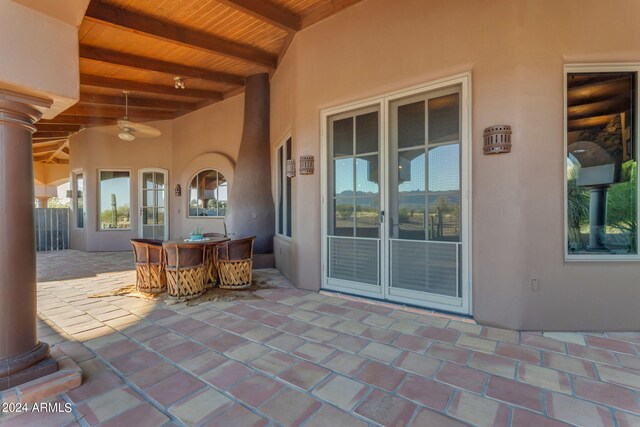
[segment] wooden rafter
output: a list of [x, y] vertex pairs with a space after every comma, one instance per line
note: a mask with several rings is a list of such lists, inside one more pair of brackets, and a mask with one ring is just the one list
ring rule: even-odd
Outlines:
[[[84, 116], [103, 117], [122, 118], [124, 115], [124, 109], [121, 107], [104, 105], [86, 104], [75, 104], [64, 112], [73, 115]], [[128, 117], [133, 118], [151, 118], [160, 120], [173, 118], [175, 113], [172, 111], [129, 108]]]
[[321, 21], [326, 18], [360, 2], [364, 0], [332, 0], [332, 1], [317, 7], [304, 16], [302, 17], [301, 26], [301, 30]]
[[68, 147], [69, 142], [67, 141], [64, 142], [64, 143], [57, 148], [55, 152], [53, 152], [47, 160], [48, 161], [50, 162], [55, 159], [58, 154], [65, 148]]
[[120, 79], [84, 74], [80, 74], [80, 84], [84, 85], [107, 88], [132, 91], [133, 92], [142, 92], [184, 97], [204, 99], [211, 99], [220, 100], [224, 97], [221, 92], [193, 89], [176, 89], [172, 86], [165, 86]]
[[274, 5], [264, 0], [218, 0], [218, 2], [241, 11], [262, 21], [266, 22], [283, 30], [290, 32], [295, 32], [300, 30], [301, 26], [301, 17]]
[[84, 45], [80, 45], [79, 51], [82, 58], [139, 69], [169, 74], [174, 76], [189, 77], [221, 83], [244, 86], [244, 77], [237, 75], [227, 73], [212, 71], [206, 69], [187, 66], [146, 57], [137, 56], [100, 48]]
[[33, 134], [32, 139], [36, 140], [37, 139], [63, 138], [67, 138], [72, 132], [68, 132], [66, 131], [62, 132], [38, 131]]
[[38, 132], [43, 131], [57, 131], [76, 132], [83, 128], [79, 125], [63, 124], [51, 124], [38, 122], [36, 125]]
[[606, 115], [623, 112], [629, 110], [631, 107], [630, 99], [626, 96], [618, 97], [592, 103], [571, 106], [567, 108], [568, 119], [571, 120]]
[[38, 124], [42, 123], [63, 124], [69, 124], [92, 125], [113, 125], [117, 123], [117, 118], [81, 116], [65, 114], [61, 114], [52, 119], [45, 120], [45, 119], [39, 121]]
[[[197, 104], [193, 103], [151, 98], [142, 98], [134, 96], [130, 96], [128, 100], [129, 107], [141, 107], [153, 109], [163, 109], [176, 110], [193, 111], [197, 109]], [[125, 96], [116, 96], [81, 93], [79, 103], [86, 104], [97, 104], [121, 106], [124, 114]]]
[[101, 22], [127, 29], [132, 31], [192, 48], [218, 54], [274, 69], [277, 63], [277, 59], [275, 55], [257, 48], [230, 41], [202, 32], [159, 20], [150, 16], [132, 12], [92, 0], [86, 12], [85, 19], [95, 22]]
[[41, 147], [34, 147], [33, 150], [33, 154], [36, 155], [48, 154], [54, 152], [56, 152], [67, 144], [67, 142], [66, 141], [62, 141], [54, 145], [45, 146]]

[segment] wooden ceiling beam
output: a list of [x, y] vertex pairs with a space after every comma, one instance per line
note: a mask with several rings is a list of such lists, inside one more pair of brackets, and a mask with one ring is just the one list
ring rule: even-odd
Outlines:
[[224, 83], [232, 85], [244, 86], [245, 82], [243, 76], [213, 71], [201, 68], [197, 68], [184, 65], [119, 52], [86, 45], [80, 45], [79, 49], [80, 57], [87, 59], [144, 70], [158, 72], [175, 76], [195, 78], [220, 83]]
[[49, 160], [46, 160], [50, 163], [57, 164], [62, 164], [67, 165], [69, 164], [69, 160], [65, 159], [61, 159], [53, 158]]
[[[193, 103], [151, 98], [141, 98], [133, 96], [129, 96], [128, 103], [130, 107], [141, 107], [153, 109], [163, 109], [176, 110], [193, 111], [197, 109], [197, 104]], [[125, 102], [124, 96], [116, 96], [81, 93], [79, 103], [84, 104], [98, 104], [120, 106], [124, 114]]]
[[51, 154], [47, 161], [60, 160], [56, 158], [59, 153], [65, 148], [68, 147], [68, 141], [65, 141], [62, 145], [58, 146], [57, 150]]
[[37, 123], [68, 124], [93, 125], [113, 125], [117, 124], [117, 118], [99, 117], [82, 116], [76, 115], [62, 114], [52, 119], [45, 120], [41, 120]]
[[31, 144], [35, 147], [48, 146], [56, 143], [61, 142], [67, 141], [67, 138], [50, 138], [52, 139], [33, 140]]
[[220, 38], [207, 33], [194, 30], [159, 20], [150, 16], [128, 11], [96, 0], [91, 0], [85, 15], [85, 19], [95, 22], [105, 23], [132, 31], [192, 48], [244, 61], [266, 67], [274, 70], [278, 61], [276, 55], [270, 53], [254, 47], [245, 45]]
[[[102, 117], [121, 118], [124, 116], [124, 107], [115, 106], [88, 104], [76, 104], [65, 111], [65, 113], [72, 115], [83, 116]], [[174, 111], [158, 110], [151, 110], [147, 109], [141, 110], [133, 109], [129, 108], [128, 115], [129, 118], [151, 118], [161, 120], [174, 118], [175, 113]]]
[[298, 32], [301, 28], [301, 17], [286, 10], [276, 6], [269, 2], [264, 0], [218, 0], [218, 2], [240, 11], [255, 18], [288, 32]]
[[55, 145], [51, 145], [43, 147], [34, 147], [33, 150], [33, 154], [35, 155], [39, 155], [58, 151], [61, 147], [64, 147], [67, 143], [66, 141], [62, 141]]
[[32, 139], [38, 139], [59, 138], [68, 138], [68, 136], [73, 132], [52, 132], [44, 131], [42, 132], [38, 131], [33, 134]]
[[301, 24], [301, 29], [306, 28], [323, 20], [349, 7], [361, 2], [362, 0], [333, 0], [325, 4], [318, 6], [302, 17]]
[[76, 132], [83, 128], [79, 125], [65, 124], [53, 124], [38, 122], [36, 125], [38, 132], [57, 131], [72, 132]]
[[630, 78], [621, 78], [602, 82], [598, 82], [581, 86], [572, 87], [567, 90], [567, 102], [568, 106], [573, 106], [586, 103], [600, 101], [622, 94], [628, 94], [630, 91]]
[[153, 93], [170, 96], [176, 96], [203, 99], [209, 99], [222, 100], [223, 96], [222, 92], [193, 89], [176, 89], [172, 86], [166, 86], [121, 79], [85, 74], [80, 74], [80, 84], [84, 85], [114, 89], [125, 90], [133, 92]]

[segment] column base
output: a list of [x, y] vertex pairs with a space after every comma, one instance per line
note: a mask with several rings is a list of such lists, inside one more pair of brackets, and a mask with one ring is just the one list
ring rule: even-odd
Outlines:
[[39, 342], [36, 348], [30, 352], [11, 359], [0, 361], [0, 366], [4, 365], [6, 367], [0, 374], [0, 391], [7, 389], [55, 372], [57, 371], [57, 363], [49, 356], [49, 347], [47, 343]]

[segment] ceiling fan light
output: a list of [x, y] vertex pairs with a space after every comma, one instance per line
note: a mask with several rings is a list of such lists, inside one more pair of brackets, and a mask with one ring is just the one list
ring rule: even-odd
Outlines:
[[134, 141], [136, 138], [134, 134], [132, 134], [128, 128], [126, 128], [122, 131], [124, 132], [119, 133], [118, 136], [121, 140], [128, 141]]

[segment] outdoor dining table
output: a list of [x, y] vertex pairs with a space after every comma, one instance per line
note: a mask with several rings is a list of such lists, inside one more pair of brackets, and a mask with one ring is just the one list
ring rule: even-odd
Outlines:
[[[167, 247], [178, 245], [183, 248], [193, 247], [198, 248], [203, 247], [204, 255], [205, 279], [203, 285], [208, 284], [214, 285], [217, 279], [216, 256], [216, 246], [222, 243], [229, 241], [230, 237], [218, 236], [195, 240], [187, 239], [177, 239], [167, 240], [162, 242], [163, 249], [166, 253]], [[171, 268], [171, 266], [166, 267]]]

